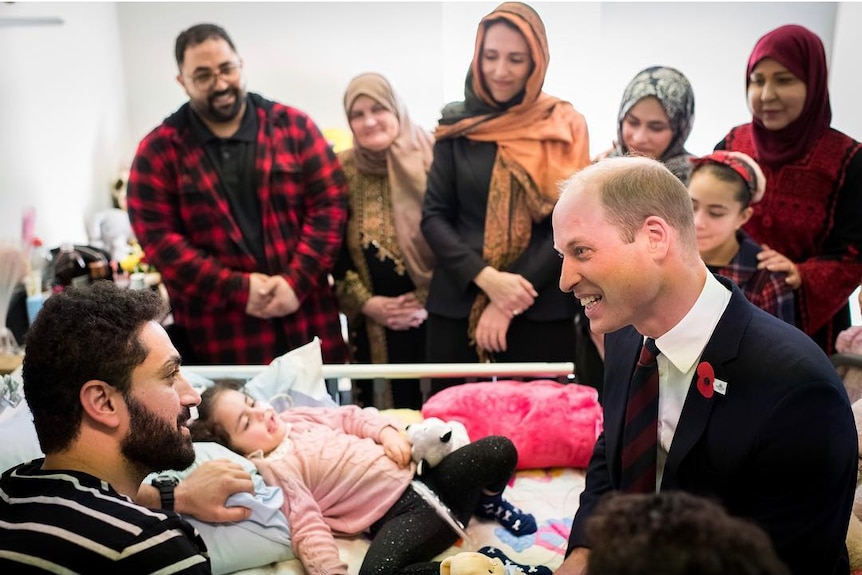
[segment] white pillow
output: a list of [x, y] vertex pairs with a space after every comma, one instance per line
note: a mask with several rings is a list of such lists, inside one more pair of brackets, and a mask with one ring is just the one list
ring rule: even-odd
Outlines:
[[0, 414], [0, 438], [4, 438], [0, 443], [0, 473], [10, 468], [43, 456], [33, 422], [31, 413], [26, 401], [22, 399], [19, 404], [13, 407], [5, 407]]
[[[188, 516], [184, 517], [199, 531], [208, 547], [214, 575], [218, 575], [294, 558], [290, 540], [288, 523], [281, 509], [283, 498], [281, 489], [267, 486], [251, 461], [216, 443], [195, 443], [196, 460], [187, 470], [164, 472], [181, 479], [201, 463], [213, 459], [227, 459], [237, 462], [251, 474], [256, 493], [238, 493], [228, 498], [227, 505], [244, 505], [252, 510], [252, 517], [241, 522], [216, 524], [202, 522]], [[21, 392], [21, 368], [0, 379], [0, 438], [8, 439], [0, 442], [0, 472], [17, 465], [43, 456], [28, 405]], [[145, 480], [150, 481], [154, 474]]]
[[32, 419], [32, 415], [24, 397], [21, 377], [22, 369], [20, 367], [11, 373], [0, 377], [0, 438], [5, 438], [0, 443], [0, 472], [20, 464], [43, 456]]
[[255, 399], [268, 402], [281, 411], [292, 406], [322, 406], [333, 407], [338, 406], [328, 392], [322, 372], [323, 363], [320, 339], [316, 337], [309, 343], [290, 351], [275, 359], [260, 373], [245, 384], [245, 391]]
[[[232, 495], [227, 501], [227, 506], [238, 505], [249, 507], [252, 511], [252, 516], [246, 520], [234, 523], [206, 523], [189, 516], [184, 516], [198, 531], [205, 542], [210, 555], [213, 575], [219, 575], [295, 558], [291, 545], [288, 523], [282, 511], [283, 495], [280, 488], [267, 486], [251, 461], [218, 444], [209, 442], [195, 442], [196, 460], [189, 468], [180, 472], [166, 471], [161, 474], [182, 479], [203, 462], [215, 459], [226, 459], [236, 462], [251, 474], [255, 489], [254, 495], [245, 492]], [[156, 474], [152, 474], [144, 480], [149, 483]]]

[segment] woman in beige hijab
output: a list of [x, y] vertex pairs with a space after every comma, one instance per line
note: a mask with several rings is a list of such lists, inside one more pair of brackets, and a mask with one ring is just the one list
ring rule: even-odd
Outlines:
[[[335, 271], [336, 292], [342, 312], [347, 316], [353, 360], [359, 363], [420, 363], [425, 361], [425, 302], [434, 259], [420, 231], [421, 208], [426, 186], [426, 176], [432, 160], [433, 136], [411, 123], [407, 110], [386, 79], [377, 73], [364, 73], [350, 81], [344, 96], [344, 107], [353, 135], [354, 147], [339, 154], [350, 194], [348, 225], [341, 257]], [[420, 408], [422, 399], [417, 380], [401, 380], [386, 388], [394, 407]], [[374, 404], [372, 382], [358, 382], [358, 404]]]

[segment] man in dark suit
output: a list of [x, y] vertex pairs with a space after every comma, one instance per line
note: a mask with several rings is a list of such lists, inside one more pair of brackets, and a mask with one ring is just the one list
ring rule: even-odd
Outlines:
[[[849, 570], [845, 539], [856, 480], [857, 437], [849, 401], [836, 372], [823, 352], [803, 333], [750, 304], [732, 282], [709, 273], [698, 254], [691, 204], [684, 186], [660, 163], [644, 158], [603, 159], [567, 180], [553, 216], [555, 247], [563, 258], [560, 287], [579, 299], [594, 331], [606, 334], [604, 397], [605, 428], [596, 445], [570, 537], [567, 556], [557, 575], [585, 574], [590, 557], [583, 526], [605, 492], [682, 490], [717, 500], [732, 514], [752, 520], [769, 534], [779, 555], [795, 575], [847, 574]], [[639, 483], [631, 483], [631, 474], [640, 468], [623, 457], [636, 452], [637, 442], [627, 441], [626, 426], [633, 427], [653, 405], [651, 424], [640, 436], [639, 462], [652, 458]], [[641, 401], [636, 415], [634, 388], [650, 378], [632, 375], [646, 369], [652, 356], [638, 355], [654, 341], [658, 354], [653, 396]]]

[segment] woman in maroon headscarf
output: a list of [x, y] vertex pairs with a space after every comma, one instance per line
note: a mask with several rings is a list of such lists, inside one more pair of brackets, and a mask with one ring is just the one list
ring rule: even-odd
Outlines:
[[762, 167], [767, 183], [767, 190], [763, 201], [754, 206], [754, 213], [743, 229], [765, 248], [758, 256], [760, 269], [787, 273], [787, 283], [794, 288], [797, 302], [796, 325], [812, 337], [828, 353], [833, 353], [836, 334], [850, 324], [848, 298], [859, 283], [862, 266], [862, 158], [859, 142], [830, 127], [831, 109], [827, 83], [827, 66], [823, 45], [819, 37], [800, 25], [786, 25], [769, 32], [758, 41], [748, 61], [746, 83], [752, 122], [732, 129], [716, 148], [743, 152], [753, 157]]

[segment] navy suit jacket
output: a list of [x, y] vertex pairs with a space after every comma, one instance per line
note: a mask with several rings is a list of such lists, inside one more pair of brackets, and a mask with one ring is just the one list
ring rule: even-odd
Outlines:
[[[660, 490], [682, 490], [717, 500], [733, 515], [751, 519], [770, 535], [778, 554], [795, 575], [843, 575], [850, 573], [845, 540], [854, 495], [858, 457], [857, 434], [847, 394], [830, 360], [806, 334], [750, 304], [731, 281], [718, 277], [733, 295], [699, 361], [712, 365], [716, 379], [727, 382], [726, 393], [706, 398], [692, 381], [668, 455]], [[630, 380], [644, 338], [630, 326], [606, 336], [604, 399], [604, 431], [598, 440], [586, 476], [586, 483], [569, 540], [569, 550], [589, 546], [583, 526], [604, 493], [619, 489], [624, 415]]]

